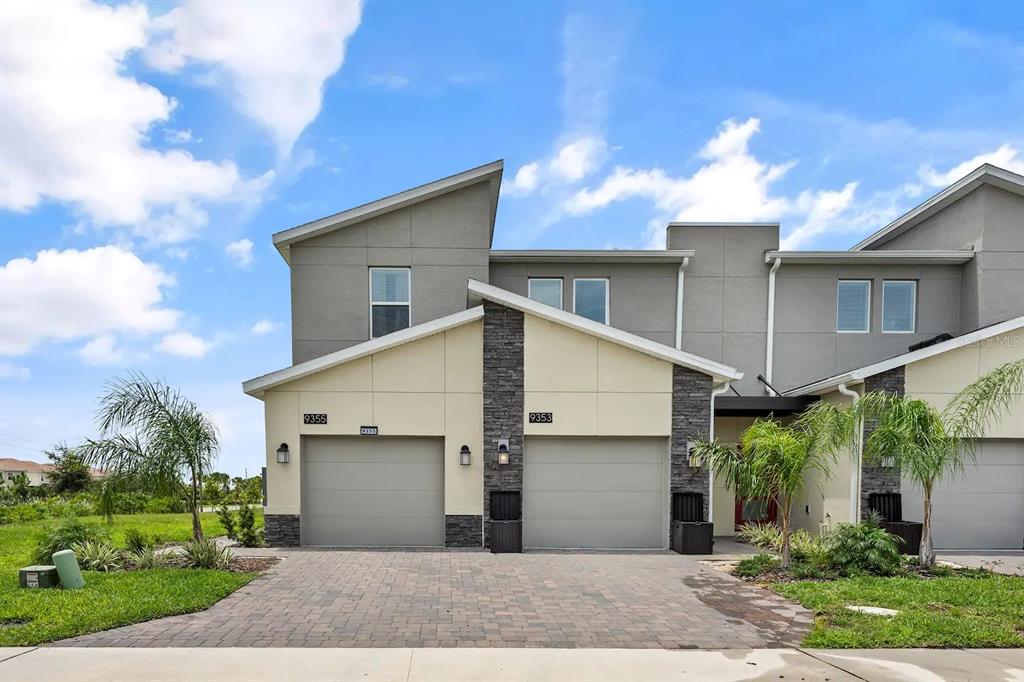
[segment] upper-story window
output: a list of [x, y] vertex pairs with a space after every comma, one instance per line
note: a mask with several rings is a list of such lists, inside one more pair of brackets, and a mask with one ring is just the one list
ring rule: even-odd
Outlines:
[[539, 302], [561, 309], [563, 292], [562, 291], [563, 283], [561, 278], [530, 278], [528, 281], [528, 297], [533, 300]]
[[609, 280], [605, 278], [580, 278], [573, 281], [573, 299], [574, 303], [573, 313], [604, 324], [609, 324]]
[[410, 293], [410, 270], [406, 268], [370, 268], [370, 338], [376, 338], [409, 327], [411, 302]]
[[882, 328], [883, 333], [911, 333], [915, 332], [916, 304], [916, 281], [883, 281]]
[[870, 330], [870, 310], [871, 282], [867, 280], [840, 280], [837, 284], [837, 317], [836, 328], [837, 332], [854, 333], [864, 333]]

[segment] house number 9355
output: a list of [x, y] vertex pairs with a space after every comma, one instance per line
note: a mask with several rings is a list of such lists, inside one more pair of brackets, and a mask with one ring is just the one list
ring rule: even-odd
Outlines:
[[328, 423], [327, 418], [327, 414], [313, 413], [305, 413], [303, 416], [303, 423], [309, 425], [325, 425]]

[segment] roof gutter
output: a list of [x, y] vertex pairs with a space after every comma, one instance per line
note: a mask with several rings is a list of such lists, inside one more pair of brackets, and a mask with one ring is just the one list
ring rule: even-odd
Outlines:
[[[732, 381], [727, 381], [720, 387], [712, 390], [710, 400], [709, 441], [713, 441], [715, 437], [715, 402], [717, 397], [729, 391], [731, 386]], [[709, 472], [708, 507], [708, 521], [713, 524], [714, 484], [714, 472]]]
[[771, 395], [779, 395], [770, 386], [773, 380], [774, 311], [775, 309], [775, 292], [776, 274], [782, 263], [781, 257], [776, 257], [770, 270], [769, 275], [768, 288], [766, 346], [765, 373], [765, 380], [766, 391]]
[[[851, 466], [850, 487], [850, 507], [849, 522], [854, 524], [859, 522], [860, 514], [860, 504], [861, 478], [863, 447], [863, 425], [862, 420], [858, 419], [857, 426], [856, 448]], [[851, 398], [854, 406], [861, 398], [860, 394], [848, 388], [845, 382], [838, 384], [838, 392]]]
[[675, 349], [682, 350], [683, 308], [684, 295], [685, 269], [689, 263], [691, 257], [687, 256], [682, 258], [678, 269], [677, 278], [676, 307], [675, 334]]

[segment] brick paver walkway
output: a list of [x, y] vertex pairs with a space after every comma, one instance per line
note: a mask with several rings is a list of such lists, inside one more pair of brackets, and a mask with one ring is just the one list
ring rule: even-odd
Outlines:
[[494, 555], [480, 552], [284, 550], [260, 550], [283, 558], [272, 570], [205, 611], [155, 620], [62, 641], [58, 645], [89, 646], [147, 646], [444, 647], [467, 646], [524, 647], [750, 648], [798, 645], [812, 620], [810, 612], [779, 597], [684, 556], [672, 553], [535, 553]]

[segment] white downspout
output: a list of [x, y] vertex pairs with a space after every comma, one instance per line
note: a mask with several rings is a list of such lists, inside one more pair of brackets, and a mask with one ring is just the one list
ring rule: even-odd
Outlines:
[[[715, 403], [717, 396], [724, 394], [730, 389], [731, 381], [727, 381], [720, 387], [711, 391], [710, 405], [709, 442], [715, 438]], [[709, 471], [708, 521], [713, 523], [714, 483], [714, 473]]]
[[[863, 451], [863, 424], [858, 419], [855, 456], [851, 464], [850, 491], [850, 523], [858, 523], [860, 516], [861, 463]], [[846, 382], [838, 384], [838, 391], [843, 395], [851, 397], [854, 405], [861, 399], [860, 394], [846, 387]]]
[[683, 308], [684, 282], [685, 276], [684, 271], [689, 262], [689, 257], [684, 257], [681, 262], [678, 269], [677, 280], [676, 312], [675, 329], [675, 348], [682, 351]]
[[[768, 284], [767, 321], [765, 376], [768, 384], [773, 384], [773, 353], [774, 331], [775, 289], [776, 272], [780, 267], [782, 262], [781, 258], [776, 257], [770, 270]], [[765, 389], [770, 395], [774, 394], [774, 391], [766, 385]]]

